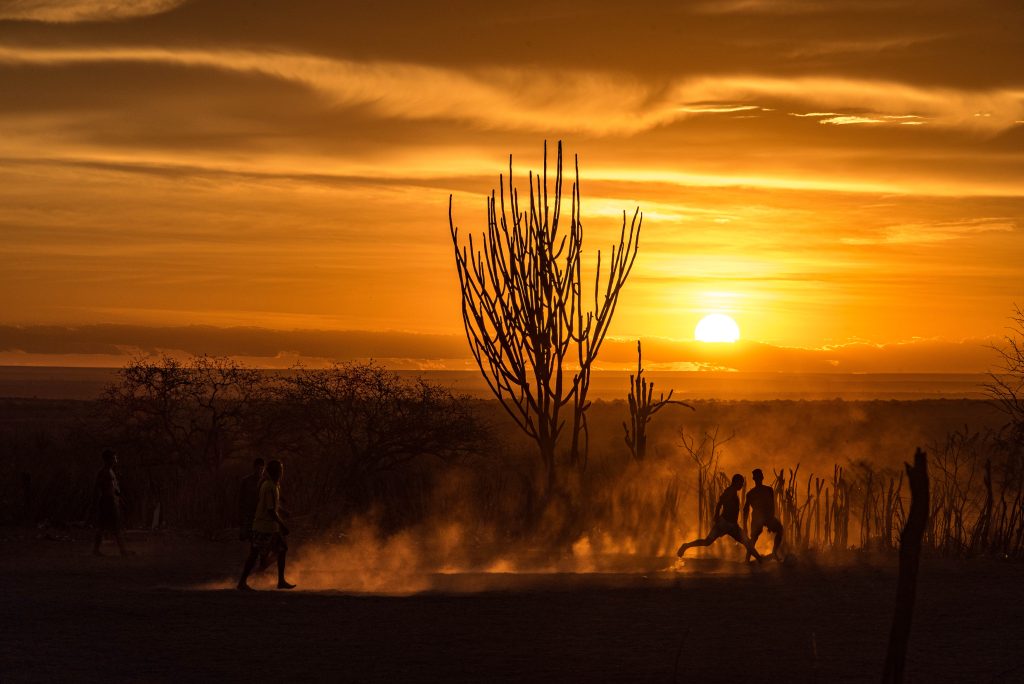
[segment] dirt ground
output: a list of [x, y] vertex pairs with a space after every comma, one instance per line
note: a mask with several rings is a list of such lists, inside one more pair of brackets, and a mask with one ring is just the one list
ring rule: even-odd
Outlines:
[[[844, 682], [879, 681], [895, 589], [895, 559], [828, 565], [804, 559], [792, 565], [747, 568], [734, 563], [694, 560], [681, 572], [513, 574], [449, 574], [426, 577], [430, 589], [404, 596], [328, 591], [260, 591], [250, 594], [210, 587], [227, 586], [246, 552], [242, 544], [157, 535], [132, 535], [135, 557], [92, 557], [87, 539], [35, 539], [39, 534], [0, 530], [0, 681], [413, 681]], [[995, 560], [924, 560], [907, 668], [909, 682], [1024, 682], [1024, 565]]]

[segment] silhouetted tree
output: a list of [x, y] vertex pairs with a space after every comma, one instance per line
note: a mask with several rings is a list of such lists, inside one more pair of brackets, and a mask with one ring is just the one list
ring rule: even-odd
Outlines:
[[450, 461], [480, 451], [486, 431], [466, 398], [453, 395], [449, 389], [418, 379], [408, 381], [372, 362], [336, 364], [326, 369], [299, 368], [276, 380], [271, 401], [267, 403], [263, 428], [267, 442], [284, 452], [302, 456], [304, 476], [314, 500], [309, 503], [329, 513], [367, 503], [369, 482], [380, 473], [394, 470], [416, 458], [429, 457]]
[[549, 197], [546, 143], [542, 175], [529, 174], [529, 210], [521, 211], [518, 192], [512, 185], [512, 163], [510, 155], [507, 206], [504, 179], [499, 177], [499, 199], [493, 190], [487, 201], [487, 229], [478, 245], [470, 233], [467, 245], [462, 245], [452, 215], [452, 197], [449, 203], [449, 221], [462, 297], [463, 323], [472, 354], [489, 387], [519, 428], [536, 442], [546, 474], [546, 495], [550, 495], [556, 486], [556, 449], [566, 421], [566, 413], [571, 413], [569, 462], [582, 466], [586, 464], [588, 392], [592, 365], [604, 340], [620, 294], [636, 258], [642, 219], [638, 208], [629, 222], [625, 213], [618, 243], [613, 247], [604, 274], [599, 251], [591, 307], [585, 303], [582, 269], [582, 230], [577, 159], [571, 197], [571, 214], [568, 232], [561, 223], [562, 187], [562, 147], [559, 141], [553, 197]]
[[990, 374], [990, 381], [986, 386], [987, 393], [996, 401], [998, 406], [1009, 418], [1010, 436], [1019, 450], [1024, 437], [1024, 310], [1018, 305], [1011, 316], [1008, 334], [1004, 336], [1004, 344], [992, 346], [1000, 356], [999, 368]]
[[643, 374], [641, 342], [637, 341], [638, 362], [636, 375], [630, 375], [630, 391], [627, 399], [630, 416], [630, 423], [623, 422], [624, 440], [634, 459], [642, 462], [646, 455], [647, 438], [646, 427], [656, 413], [669, 404], [674, 404], [693, 409], [688, 403], [671, 400], [674, 391], [671, 389], [667, 397], [662, 392], [657, 401], [653, 400], [654, 383], [648, 383]]
[[102, 398], [108, 419], [117, 426], [121, 442], [128, 444], [144, 465], [172, 464], [184, 469], [199, 466], [215, 471], [245, 442], [245, 424], [264, 387], [261, 371], [245, 367], [230, 359], [203, 355], [181, 362], [168, 355], [154, 361], [142, 359], [135, 360], [119, 371], [119, 381], [106, 388]]
[[231, 478], [222, 469], [223, 465], [249, 448], [249, 423], [265, 389], [265, 377], [260, 371], [245, 367], [228, 358], [197, 356], [182, 362], [166, 355], [158, 360], [135, 360], [119, 371], [119, 380], [105, 390], [101, 403], [110, 443], [117, 444], [122, 455], [125, 478], [130, 481], [136, 511], [148, 517], [151, 508], [176, 521], [215, 526], [225, 519], [231, 495]]

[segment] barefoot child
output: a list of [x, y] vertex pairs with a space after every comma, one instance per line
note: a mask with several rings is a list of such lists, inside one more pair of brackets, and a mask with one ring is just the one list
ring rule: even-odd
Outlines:
[[730, 536], [746, 547], [748, 553], [761, 561], [761, 556], [754, 548], [738, 523], [740, 507], [738, 493], [744, 487], [744, 479], [742, 475], [736, 473], [732, 479], [731, 484], [722, 494], [717, 503], [715, 511], [715, 520], [709, 534], [704, 538], [695, 540], [681, 544], [676, 555], [682, 558], [687, 549], [697, 546], [707, 546], [724, 535]]
[[774, 542], [772, 552], [769, 557], [779, 561], [778, 553], [783, 539], [783, 528], [781, 523], [775, 515], [775, 493], [772, 487], [763, 484], [764, 476], [760, 469], [754, 469], [752, 473], [755, 485], [747, 494], [743, 512], [745, 523], [750, 515], [748, 534], [752, 546], [756, 545], [757, 540], [765, 527], [774, 535]]
[[267, 464], [266, 471], [267, 476], [260, 485], [258, 503], [253, 521], [249, 556], [246, 560], [237, 588], [244, 591], [252, 591], [251, 587], [247, 584], [248, 577], [258, 559], [272, 553], [276, 553], [278, 572], [278, 589], [292, 589], [296, 585], [286, 582], [285, 574], [287, 546], [284, 539], [289, 531], [280, 516], [280, 484], [283, 474], [283, 464], [278, 460], [272, 460]]

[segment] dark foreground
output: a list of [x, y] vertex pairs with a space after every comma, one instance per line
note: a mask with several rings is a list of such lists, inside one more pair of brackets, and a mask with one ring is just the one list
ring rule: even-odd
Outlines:
[[[195, 588], [232, 574], [245, 552], [235, 544], [167, 538], [132, 539], [140, 555], [128, 559], [91, 557], [88, 542], [10, 539], [0, 542], [0, 681], [433, 681], [826, 682], [879, 681], [895, 589], [895, 564], [891, 561], [827, 566], [807, 562], [758, 570], [695, 562], [683, 573], [508, 575], [451, 575], [433, 578], [434, 590], [406, 596], [361, 595], [332, 592], [241, 592]], [[908, 663], [909, 682], [1024, 682], [1024, 567], [990, 560], [924, 560]]]

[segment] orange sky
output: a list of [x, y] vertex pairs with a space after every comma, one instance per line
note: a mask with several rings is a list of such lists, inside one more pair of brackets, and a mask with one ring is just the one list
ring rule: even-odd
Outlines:
[[[352, 7], [324, 2], [31, 0], [0, 3], [0, 326], [54, 326], [29, 337], [0, 333], [0, 363], [93, 351], [37, 340], [68, 339], [67, 326], [120, 323], [122, 331], [195, 325], [404, 334], [403, 356], [437, 358], [421, 335], [459, 336], [459, 301], [446, 221], [449, 193], [461, 229], [481, 230], [485, 222], [484, 200], [513, 153], [518, 171], [539, 167], [543, 140], [560, 139], [579, 156], [587, 250], [607, 247], [623, 211], [639, 205], [645, 216], [640, 258], [622, 297], [612, 336], [685, 340], [705, 313], [724, 311], [738, 320], [744, 340], [777, 348], [919, 348], [934, 370], [965, 370], [963, 359], [935, 353], [1001, 335], [1014, 302], [1024, 301], [1024, 10], [1019, 3], [729, 1], [680, 3], [583, 1], [506, 4], [379, 2]], [[123, 349], [173, 346], [149, 334], [145, 345], [124, 331]], [[683, 344], [660, 362], [695, 360]]]

